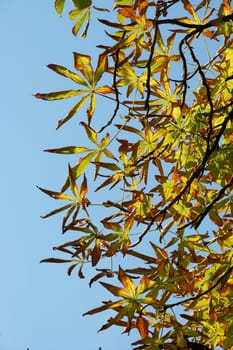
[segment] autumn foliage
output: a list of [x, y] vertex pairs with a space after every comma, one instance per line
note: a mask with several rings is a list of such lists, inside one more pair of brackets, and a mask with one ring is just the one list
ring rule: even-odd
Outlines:
[[[72, 90], [43, 93], [37, 93], [35, 97], [48, 101], [70, 98], [74, 101], [71, 109], [58, 121], [57, 129], [69, 122], [86, 136], [86, 143], [45, 150], [52, 153], [66, 154], [69, 163], [67, 176], [60, 188], [56, 191], [40, 188], [46, 195], [65, 203], [43, 217], [63, 213], [62, 233], [72, 233], [72, 239], [54, 248], [59, 253], [64, 253], [64, 259], [57, 257], [44, 259], [43, 262], [68, 263], [68, 275], [76, 271], [80, 278], [85, 278], [85, 270], [92, 276], [89, 283], [94, 289], [96, 281], [109, 292], [109, 299], [85, 314], [90, 315], [107, 310], [112, 310], [112, 315], [100, 329], [118, 326], [126, 333], [138, 331], [138, 339], [133, 345], [133, 349], [213, 349], [217, 347], [225, 350], [233, 348], [233, 149], [233, 8], [230, 0], [176, 1], [118, 0], [105, 2], [106, 8], [99, 8], [97, 0], [73, 0], [74, 9], [69, 13], [70, 19], [75, 21], [73, 34], [91, 41], [91, 19], [97, 17], [104, 34], [99, 36], [99, 43], [95, 57], [81, 52], [73, 52], [74, 70], [57, 64], [49, 64], [48, 68], [70, 80]], [[56, 11], [61, 15], [64, 9], [65, 0], [55, 0]]]

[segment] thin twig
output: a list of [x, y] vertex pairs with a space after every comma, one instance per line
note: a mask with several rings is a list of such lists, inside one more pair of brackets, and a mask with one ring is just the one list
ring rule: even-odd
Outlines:
[[[116, 95], [116, 100], [115, 98], [116, 103], [114, 111], [112, 117], [108, 120], [106, 124], [105, 124], [99, 129], [98, 133], [100, 133], [104, 131], [107, 127], [111, 125], [113, 121], [116, 116], [119, 109], [121, 102], [120, 104], [119, 96], [120, 94], [117, 85], [117, 72], [119, 61], [120, 48], [116, 50], [115, 58], [116, 57], [114, 68], [113, 79], [113, 85]], [[125, 36], [126, 32], [124, 31], [122, 35], [122, 40]]]
[[212, 290], [218, 286], [220, 282], [230, 274], [233, 270], [233, 266], [232, 266], [221, 276], [220, 276], [214, 284], [206, 290], [194, 296], [188, 298], [184, 300], [174, 303], [169, 304], [165, 304], [163, 307], [163, 311], [165, 311], [169, 308], [170, 308], [181, 305], [181, 304], [198, 299], [212, 291]]

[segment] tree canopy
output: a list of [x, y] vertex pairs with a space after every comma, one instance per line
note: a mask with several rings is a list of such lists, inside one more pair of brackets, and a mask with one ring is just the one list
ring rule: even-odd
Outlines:
[[[72, 33], [91, 43], [92, 20], [97, 17], [103, 31], [98, 37], [99, 43], [94, 56], [78, 52], [73, 52], [74, 68], [70, 69], [58, 64], [49, 64], [48, 68], [70, 80], [72, 89], [64, 91], [37, 93], [35, 97], [48, 101], [71, 98], [75, 101], [71, 109], [57, 122], [57, 129], [69, 122], [86, 135], [86, 143], [44, 150], [69, 156], [67, 176], [60, 189], [53, 190], [39, 187], [42, 192], [64, 204], [46, 214], [44, 218], [63, 213], [62, 233], [73, 232], [73, 239], [53, 248], [58, 254], [63, 253], [64, 257], [51, 257], [41, 261], [68, 264], [68, 275], [76, 271], [79, 278], [84, 278], [86, 271], [92, 276], [88, 284], [94, 288], [97, 281], [109, 292], [109, 298], [84, 315], [91, 315], [109, 310], [113, 313], [99, 329], [103, 330], [116, 325], [124, 332], [138, 332], [138, 340], [133, 343], [133, 348], [150, 350], [201, 349], [232, 349], [233, 343], [233, 180], [233, 10], [230, 0], [177, 1], [118, 0], [105, 2], [105, 8], [100, 7], [97, 0], [73, 0], [74, 9], [69, 12], [69, 18], [75, 22]], [[55, 0], [55, 9], [61, 16], [65, 10], [65, 0]], [[78, 155], [75, 163], [69, 155]]]

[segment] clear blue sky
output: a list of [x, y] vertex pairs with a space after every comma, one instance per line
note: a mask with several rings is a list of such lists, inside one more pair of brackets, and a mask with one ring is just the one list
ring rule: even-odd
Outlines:
[[58, 132], [55, 131], [56, 122], [67, 110], [71, 102], [45, 102], [35, 99], [32, 95], [37, 92], [53, 91], [70, 87], [67, 81], [46, 68], [46, 64], [55, 63], [71, 67], [73, 63], [72, 51], [84, 52], [95, 49], [94, 45], [88, 48], [85, 42], [73, 37], [71, 33], [72, 23], [56, 14], [53, 5], [54, 1], [36, 1], [26, 0], [18, 1], [0, 0], [1, 70], [1, 174], [1, 225], [0, 266], [1, 285], [0, 300], [0, 350], [73, 350], [77, 349], [96, 350], [100, 347], [104, 350], [130, 349], [132, 338], [120, 333], [121, 329], [113, 329], [97, 334], [98, 328], [104, 323], [108, 315], [82, 317], [82, 313], [100, 304], [103, 297], [103, 289], [96, 284], [95, 288], [89, 289], [86, 280], [80, 280], [74, 275], [68, 278], [65, 265], [39, 264], [40, 260], [53, 255], [52, 247], [65, 240], [60, 234], [60, 219], [40, 220], [40, 215], [54, 208], [55, 203], [36, 190], [36, 185], [57, 190], [66, 173], [65, 158], [41, 152], [46, 148], [57, 147], [61, 145], [80, 144], [81, 140], [72, 123]]

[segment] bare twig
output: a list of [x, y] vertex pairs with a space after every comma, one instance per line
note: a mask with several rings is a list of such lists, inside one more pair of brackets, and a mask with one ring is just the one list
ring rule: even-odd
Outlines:
[[[98, 133], [100, 133], [104, 131], [107, 127], [111, 125], [113, 121], [116, 116], [120, 106], [119, 94], [120, 95], [117, 85], [117, 71], [119, 62], [119, 58], [120, 48], [116, 50], [115, 58], [116, 57], [115, 61], [113, 77], [113, 85], [116, 95], [116, 100], [115, 98], [116, 104], [112, 117], [107, 121], [107, 123], [102, 126], [98, 131]], [[122, 40], [125, 36], [126, 32], [124, 31], [122, 35]]]

